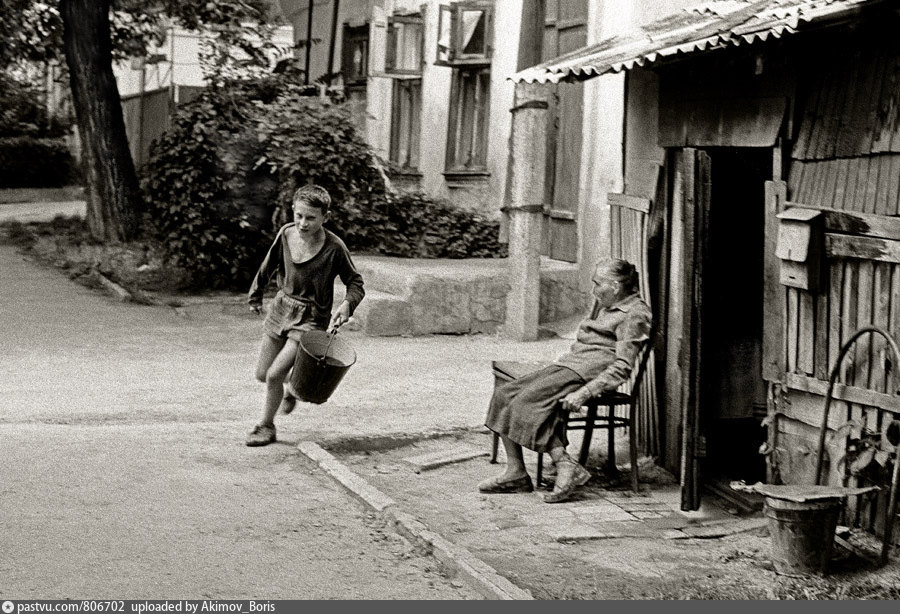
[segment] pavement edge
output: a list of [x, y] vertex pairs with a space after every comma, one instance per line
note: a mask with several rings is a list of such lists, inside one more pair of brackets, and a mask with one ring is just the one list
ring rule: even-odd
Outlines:
[[302, 441], [297, 444], [298, 451], [316, 464], [346, 490], [365, 505], [390, 521], [401, 535], [423, 547], [442, 563], [456, 570], [485, 598], [503, 600], [534, 600], [530, 592], [517, 586], [464, 548], [449, 541], [431, 530], [414, 516], [401, 510], [396, 501], [371, 485], [315, 442]]

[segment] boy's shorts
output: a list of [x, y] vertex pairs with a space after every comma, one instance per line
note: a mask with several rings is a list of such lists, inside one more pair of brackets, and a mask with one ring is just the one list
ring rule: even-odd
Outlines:
[[285, 295], [280, 290], [271, 302], [264, 324], [264, 330], [269, 336], [280, 339], [290, 338], [299, 341], [301, 332], [309, 330], [325, 330], [327, 322], [315, 318], [314, 307], [311, 303], [297, 300]]

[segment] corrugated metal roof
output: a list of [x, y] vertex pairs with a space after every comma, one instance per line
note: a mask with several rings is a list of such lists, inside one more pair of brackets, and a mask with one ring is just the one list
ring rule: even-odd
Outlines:
[[609, 73], [614, 73], [653, 63], [662, 58], [701, 51], [756, 42], [795, 33], [804, 24], [837, 17], [875, 0], [714, 0], [653, 22], [630, 34], [614, 37], [558, 57], [550, 61], [521, 71], [511, 78], [516, 82], [556, 83], [567, 80], [579, 80]]

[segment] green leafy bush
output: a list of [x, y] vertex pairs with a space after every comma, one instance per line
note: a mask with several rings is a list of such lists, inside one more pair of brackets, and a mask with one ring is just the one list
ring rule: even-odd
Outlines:
[[251, 261], [258, 258], [266, 239], [267, 225], [253, 224], [250, 215], [236, 198], [240, 192], [234, 184], [240, 179], [231, 172], [228, 161], [220, 149], [220, 143], [229, 137], [221, 119], [235, 113], [236, 109], [219, 104], [214, 95], [204, 94], [178, 114], [171, 129], [153, 144], [142, 184], [148, 206], [148, 225], [157, 239], [163, 244], [172, 263], [188, 272], [194, 285], [209, 288], [245, 287], [253, 274]]
[[361, 136], [354, 129], [347, 103], [313, 96], [290, 75], [276, 75], [264, 79], [231, 83], [226, 87], [206, 90], [194, 101], [181, 107], [169, 132], [151, 146], [151, 158], [144, 170], [143, 186], [154, 231], [175, 264], [191, 272], [194, 282], [205, 287], [246, 288], [276, 230], [290, 219], [291, 198], [297, 187], [313, 182], [329, 190], [334, 204], [327, 226], [336, 232], [353, 251], [412, 257], [494, 257], [503, 255], [503, 247], [497, 241], [498, 223], [419, 194], [392, 194], [387, 190], [384, 173]]
[[42, 100], [43, 95], [34, 84], [15, 78], [0, 70], [0, 137], [10, 137], [27, 136], [37, 138], [54, 138], [63, 137], [74, 123], [70, 117], [52, 116], [47, 113], [46, 107]]
[[63, 139], [45, 139], [28, 136], [15, 136], [13, 137], [0, 137], [0, 187], [5, 188], [40, 187], [58, 187], [70, 184], [75, 176], [75, 164]]
[[76, 179], [76, 165], [63, 138], [72, 122], [65, 118], [49, 116], [38, 89], [32, 84], [15, 78], [0, 70], [0, 188], [47, 187], [57, 187], [70, 184]]
[[379, 252], [388, 255], [430, 258], [465, 258], [470, 257], [487, 258], [506, 256], [506, 246], [498, 241], [498, 223], [473, 212], [457, 208], [448, 203], [436, 201], [421, 193], [402, 192], [388, 197], [385, 229], [391, 233], [383, 237]]

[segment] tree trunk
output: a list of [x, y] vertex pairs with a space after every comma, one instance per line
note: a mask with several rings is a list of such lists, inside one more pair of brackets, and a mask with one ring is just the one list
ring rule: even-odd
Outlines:
[[105, 242], [125, 241], [133, 238], [137, 232], [140, 195], [135, 169], [128, 146], [120, 99], [112, 69], [111, 41], [109, 16], [110, 0], [60, 0], [60, 10], [64, 27], [64, 45], [78, 127], [82, 142], [87, 196], [87, 223], [94, 238]]

